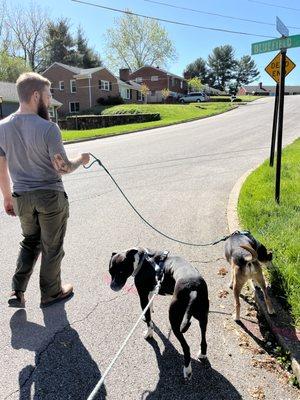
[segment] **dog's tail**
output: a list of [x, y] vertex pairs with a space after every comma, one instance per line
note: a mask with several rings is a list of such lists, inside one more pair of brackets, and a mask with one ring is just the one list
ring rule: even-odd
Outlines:
[[181, 333], [185, 333], [188, 329], [189, 328], [191, 323], [190, 320], [192, 316], [192, 313], [191, 308], [193, 303], [197, 296], [197, 292], [198, 291], [194, 290], [189, 293], [189, 301], [180, 327], [180, 331]]
[[245, 260], [248, 261], [256, 261], [258, 257], [258, 255], [256, 251], [250, 246], [246, 245], [241, 245], [240, 247], [248, 251], [251, 255], [252, 256], [252, 260]]

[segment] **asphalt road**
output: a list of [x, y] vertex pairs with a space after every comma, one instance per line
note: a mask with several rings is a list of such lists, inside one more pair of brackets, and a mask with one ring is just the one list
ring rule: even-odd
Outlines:
[[[163, 238], [146, 226], [129, 207], [106, 174], [95, 165], [91, 170], [81, 170], [63, 179], [69, 196], [71, 213], [65, 245], [66, 256], [63, 262], [63, 279], [75, 285], [75, 297], [65, 304], [53, 306], [43, 311], [39, 309], [38, 267], [34, 272], [28, 288], [26, 310], [11, 310], [5, 305], [20, 238], [19, 221], [0, 213], [1, 294], [0, 339], [0, 399], [43, 399], [47, 400], [86, 399], [140, 314], [140, 307], [136, 293], [127, 289], [117, 294], [109, 289], [108, 262], [112, 251], [120, 251], [137, 245], [166, 250], [186, 257], [197, 267], [208, 283], [211, 306], [208, 328], [208, 354], [210, 365], [202, 365], [195, 360], [199, 345], [199, 328], [194, 322], [186, 335], [192, 354], [193, 379], [187, 384], [183, 383], [181, 349], [170, 330], [167, 314], [170, 297], [156, 298], [154, 318], [156, 329], [155, 340], [148, 342], [143, 339], [144, 324], [140, 325], [106, 380], [98, 399], [120, 400], [185, 399], [221, 400], [250, 399], [295, 400], [299, 393], [285, 383], [282, 374], [275, 371], [266, 354], [260, 354], [260, 331], [255, 315], [246, 302], [242, 303], [243, 326], [239, 327], [232, 320], [233, 303], [232, 292], [224, 298], [219, 298], [220, 291], [227, 288], [230, 275], [223, 277], [217, 273], [221, 267], [227, 267], [223, 257], [223, 244], [212, 247], [197, 248], [181, 245]], [[161, 230], [184, 241], [207, 242], [227, 235], [226, 208], [229, 194], [235, 182], [244, 172], [262, 162], [269, 154], [273, 100], [265, 98], [218, 116], [180, 125], [66, 146], [69, 156], [90, 150], [100, 158], [145, 218]], [[299, 136], [300, 126], [299, 112], [300, 96], [286, 97], [284, 132], [284, 144]]]

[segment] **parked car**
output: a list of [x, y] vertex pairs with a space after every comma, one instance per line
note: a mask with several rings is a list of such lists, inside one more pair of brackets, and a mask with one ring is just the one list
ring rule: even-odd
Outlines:
[[209, 100], [208, 96], [205, 93], [201, 92], [191, 92], [186, 95], [182, 96], [179, 100], [181, 103], [200, 102], [204, 102]]

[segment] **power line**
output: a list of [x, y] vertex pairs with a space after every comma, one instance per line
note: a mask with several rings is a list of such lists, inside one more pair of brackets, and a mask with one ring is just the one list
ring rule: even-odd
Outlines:
[[222, 32], [235, 34], [256, 37], [261, 37], [270, 39], [271, 38], [275, 38], [277, 37], [258, 34], [253, 33], [236, 31], [218, 28], [208, 27], [180, 22], [178, 21], [164, 19], [156, 17], [149, 16], [137, 13], [131, 12], [132, 11], [118, 9], [104, 6], [97, 4], [79, 0], [70, 0], [74, 2], [92, 6], [99, 8], [121, 13], [129, 15], [133, 15], [149, 19], [167, 23], [183, 26], [191, 27], [200, 29], [207, 30]]
[[[276, 26], [276, 24], [262, 21], [255, 20], [236, 17], [217, 13], [209, 12], [197, 9], [188, 8], [188, 7], [177, 6], [169, 3], [152, 0], [143, 0], [143, 1], [160, 5], [173, 8], [178, 9], [189, 11], [202, 14], [216, 16], [229, 19], [242, 21], [259, 24], [271, 26]], [[289, 28], [296, 29], [300, 29], [299, 27], [290, 26], [286, 26]]]
[[264, 5], [277, 8], [287, 9], [295, 11], [300, 11], [300, 9], [299, 8], [295, 8], [286, 6], [279, 5], [272, 3], [267, 3], [262, 1], [254, 0], [247, 0], [250, 2]]

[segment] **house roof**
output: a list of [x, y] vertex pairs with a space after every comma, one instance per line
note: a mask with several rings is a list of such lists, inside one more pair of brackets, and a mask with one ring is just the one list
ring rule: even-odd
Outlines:
[[106, 68], [101, 66], [93, 68], [90, 68], [86, 69], [72, 66], [58, 62], [53, 62], [44, 72], [43, 70], [43, 74], [53, 66], [56, 65], [66, 69], [73, 73], [74, 73], [74, 78], [85, 78], [89, 77], [94, 73], [100, 71], [98, 70], [106, 69]]
[[141, 89], [141, 85], [132, 80], [128, 81], [124, 81], [118, 78], [117, 77], [117, 81], [118, 85], [121, 85], [129, 89], [133, 89], [139, 91]]
[[[1, 82], [0, 80], [0, 96], [2, 97], [4, 102], [8, 102], [19, 103], [19, 100], [15, 83], [7, 82]], [[51, 106], [59, 107], [63, 104], [52, 98], [51, 102]]]
[[135, 73], [140, 70], [144, 68], [151, 68], [161, 72], [163, 72], [170, 76], [186, 81], [186, 79], [184, 77], [180, 76], [177, 75], [160, 68], [148, 65], [146, 65], [144, 66], [139, 68], [132, 73]]

